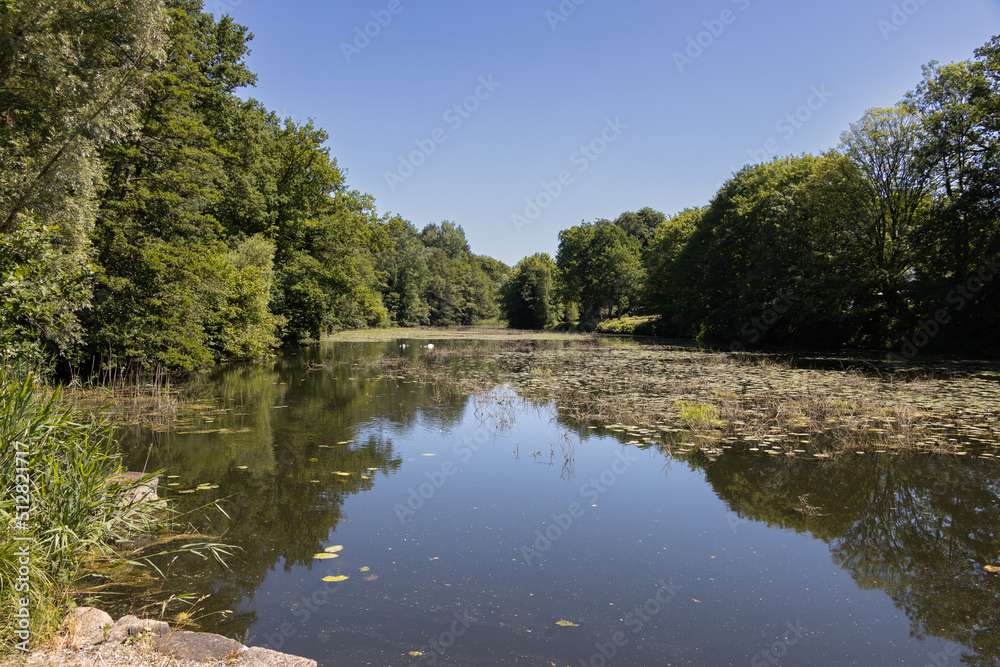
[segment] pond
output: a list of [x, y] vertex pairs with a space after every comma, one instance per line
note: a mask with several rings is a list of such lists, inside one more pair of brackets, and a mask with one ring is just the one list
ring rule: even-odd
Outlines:
[[[488, 340], [474, 356], [441, 354], [471, 343], [452, 339], [342, 341], [285, 354], [266, 364], [218, 369], [197, 415], [166, 429], [132, 429], [125, 434], [130, 469], [164, 469], [160, 492], [185, 510], [218, 502], [225, 515], [209, 507], [193, 514], [195, 527], [239, 548], [225, 568], [191, 557], [163, 563], [167, 579], [153, 579], [138, 600], [192, 594], [198, 627], [339, 667], [358, 665], [636, 665], [994, 665], [1000, 654], [1000, 527], [1000, 472], [995, 443], [957, 455], [878, 452], [825, 459], [768, 454], [759, 447], [735, 446], [710, 452], [673, 447], [650, 429], [569, 421], [558, 406], [508, 385], [483, 382], [473, 391], [408, 372], [399, 359], [448, 367], [466, 379], [480, 377]], [[576, 349], [573, 341], [538, 341], [549, 356]], [[174, 602], [169, 614], [189, 608]]]

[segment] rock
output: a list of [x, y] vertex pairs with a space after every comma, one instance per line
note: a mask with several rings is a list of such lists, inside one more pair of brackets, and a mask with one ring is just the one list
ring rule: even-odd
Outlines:
[[317, 667], [317, 661], [289, 655], [265, 648], [259, 647], [249, 647], [244, 650], [238, 663], [239, 667]]
[[114, 624], [112, 617], [104, 611], [89, 607], [79, 607], [68, 613], [60, 630], [67, 635], [71, 644], [75, 646], [88, 646], [102, 642], [105, 638], [105, 634]]
[[107, 641], [112, 642], [120, 642], [129, 637], [135, 637], [146, 631], [154, 637], [161, 637], [170, 634], [170, 627], [166, 622], [147, 619], [140, 619], [132, 615], [126, 615], [118, 620], [111, 629], [107, 637]]
[[[154, 501], [159, 501], [157, 489], [160, 480], [160, 476], [158, 475], [151, 478], [144, 483], [137, 484], [122, 500], [122, 504], [126, 506], [137, 503], [143, 500]], [[123, 472], [113, 481], [123, 486], [139, 483], [148, 475], [140, 472]]]
[[242, 644], [236, 641], [217, 634], [185, 631], [180, 631], [168, 635], [159, 639], [156, 643], [156, 649], [165, 655], [179, 659], [190, 660], [198, 662], [207, 662], [221, 660], [244, 648]]

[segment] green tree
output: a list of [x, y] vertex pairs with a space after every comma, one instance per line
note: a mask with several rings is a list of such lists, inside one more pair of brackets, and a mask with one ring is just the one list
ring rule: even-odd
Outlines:
[[927, 173], [917, 157], [920, 140], [919, 119], [902, 105], [893, 108], [869, 110], [861, 120], [853, 124], [842, 136], [841, 151], [848, 159], [839, 163], [846, 186], [844, 192], [860, 215], [856, 226], [850, 230], [855, 246], [864, 260], [858, 280], [879, 296], [880, 303], [872, 343], [880, 346], [893, 342], [899, 333], [899, 325], [906, 308], [904, 292], [911, 281], [916, 262], [915, 235], [928, 211], [929, 194]]
[[501, 288], [501, 310], [510, 327], [518, 329], [543, 329], [553, 326], [557, 320], [557, 307], [553, 282], [556, 269], [555, 263], [548, 254], [540, 253], [521, 260], [511, 271]]
[[4, 358], [26, 357], [38, 362], [44, 357], [74, 352], [82, 334], [74, 311], [89, 304], [89, 237], [97, 211], [97, 196], [104, 184], [104, 166], [97, 152], [104, 145], [125, 140], [136, 129], [138, 105], [145, 85], [149, 62], [162, 60], [165, 37], [166, 15], [161, 0], [98, 1], [84, 4], [70, 1], [13, 0], [0, 5], [0, 168], [0, 344]]
[[246, 53], [247, 30], [225, 19], [217, 23], [194, 0], [170, 0], [167, 56], [164, 63], [147, 62], [146, 92], [139, 112], [140, 130], [127, 142], [105, 145], [103, 156], [109, 166], [108, 184], [100, 200], [101, 209], [92, 238], [98, 266], [92, 306], [84, 314], [90, 354], [109, 363], [135, 362], [197, 370], [209, 366], [217, 355], [219, 337], [211, 332], [221, 317], [212, 309], [224, 302], [217, 297], [227, 281], [227, 249], [221, 227], [211, 210], [221, 198], [222, 160], [224, 153], [209, 122], [235, 90], [254, 81], [242, 60]]
[[641, 249], [645, 251], [652, 242], [659, 226], [666, 221], [666, 216], [662, 213], [646, 207], [637, 212], [627, 212], [620, 215], [614, 222], [630, 236], [639, 241]]
[[581, 317], [585, 319], [620, 316], [627, 313], [638, 305], [638, 297], [643, 277], [639, 241], [627, 235], [622, 228], [608, 221], [603, 220], [595, 223], [587, 223], [559, 232], [560, 244], [556, 260], [563, 301], [578, 303]]

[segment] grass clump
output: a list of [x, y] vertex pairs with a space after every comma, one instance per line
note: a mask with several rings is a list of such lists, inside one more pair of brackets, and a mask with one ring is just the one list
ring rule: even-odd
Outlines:
[[[19, 627], [14, 616], [20, 599], [27, 599], [32, 648], [50, 637], [62, 619], [73, 582], [90, 567], [114, 565], [153, 565], [149, 555], [139, 557], [125, 550], [135, 538], [169, 527], [170, 512], [162, 502], [141, 492], [151, 484], [154, 474], [126, 480], [114, 438], [114, 426], [107, 418], [91, 418], [64, 405], [60, 392], [48, 389], [32, 377], [17, 377], [0, 368], [0, 477], [7, 482], [7, 492], [0, 500], [0, 651], [9, 650], [25, 639], [14, 632]], [[208, 551], [217, 556], [225, 551], [220, 544], [189, 544], [173, 551]]]

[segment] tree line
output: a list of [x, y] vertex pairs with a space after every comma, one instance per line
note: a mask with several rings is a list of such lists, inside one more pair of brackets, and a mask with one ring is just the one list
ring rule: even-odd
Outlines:
[[132, 365], [197, 370], [221, 360], [259, 359], [278, 345], [316, 338], [333, 329], [401, 324], [465, 324], [498, 316], [497, 289], [509, 269], [499, 261], [472, 254], [461, 227], [447, 221], [419, 230], [401, 218], [377, 214], [373, 197], [349, 188], [326, 144], [329, 135], [313, 125], [280, 118], [255, 100], [236, 95], [257, 80], [245, 63], [253, 34], [230, 18], [204, 13], [200, 0], [0, 0], [0, 227], [0, 365], [58, 365], [65, 371]]
[[1000, 311], [1000, 59], [1000, 38], [994, 38], [963, 63], [925, 65], [921, 82], [894, 107], [871, 109], [843, 133], [839, 146], [818, 156], [801, 155], [745, 166], [722, 186], [709, 204], [668, 217], [650, 209], [581, 225], [560, 232], [558, 256], [534, 255], [516, 264], [502, 290], [502, 310], [513, 325], [539, 327], [578, 317], [583, 321], [631, 315], [659, 316], [646, 330], [668, 336], [691, 337], [737, 349], [755, 345], [892, 350], [909, 359], [924, 351], [999, 354]]

